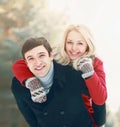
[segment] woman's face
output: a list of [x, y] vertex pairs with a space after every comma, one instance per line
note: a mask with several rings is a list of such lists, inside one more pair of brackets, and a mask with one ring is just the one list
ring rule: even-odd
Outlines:
[[74, 60], [82, 56], [86, 53], [87, 47], [88, 47], [86, 41], [85, 40], [80, 33], [74, 30], [70, 32], [69, 33], [66, 39], [65, 45], [65, 49], [67, 54], [70, 58], [72, 60]]

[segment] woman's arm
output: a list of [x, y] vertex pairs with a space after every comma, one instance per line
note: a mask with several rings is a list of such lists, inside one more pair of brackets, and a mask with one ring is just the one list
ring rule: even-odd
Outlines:
[[34, 77], [34, 76], [27, 66], [25, 61], [22, 59], [20, 60], [18, 60], [13, 63], [12, 67], [12, 71], [15, 77], [19, 80], [22, 85], [24, 85], [25, 80], [29, 78]]
[[104, 104], [107, 98], [107, 90], [106, 85], [106, 81], [105, 77], [106, 78], [103, 66], [103, 63], [100, 59], [96, 58], [93, 65], [94, 67], [94, 74], [89, 78], [85, 79], [85, 82], [88, 89], [91, 97], [94, 103], [98, 105], [100, 105]]

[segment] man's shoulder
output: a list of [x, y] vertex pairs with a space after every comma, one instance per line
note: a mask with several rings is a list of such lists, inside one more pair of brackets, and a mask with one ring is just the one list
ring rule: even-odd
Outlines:
[[54, 61], [54, 66], [55, 72], [60, 73], [62, 73], [62, 75], [70, 75], [68, 76], [72, 75], [76, 74], [74, 75], [79, 75], [80, 78], [81, 71], [79, 71], [75, 70], [72, 66], [68, 65], [62, 65]]
[[68, 65], [60, 65], [62, 64], [55, 62], [57, 61], [53, 61], [54, 65], [54, 68], [57, 70], [62, 70], [66, 71], [70, 70], [74, 70], [72, 66]]

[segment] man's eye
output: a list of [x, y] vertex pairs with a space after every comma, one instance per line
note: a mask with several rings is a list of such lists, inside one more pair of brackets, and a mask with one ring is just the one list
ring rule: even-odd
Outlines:
[[34, 60], [33, 59], [33, 58], [29, 58], [28, 61]]
[[38, 56], [40, 57], [40, 58], [45, 56], [46, 55], [42, 54]]

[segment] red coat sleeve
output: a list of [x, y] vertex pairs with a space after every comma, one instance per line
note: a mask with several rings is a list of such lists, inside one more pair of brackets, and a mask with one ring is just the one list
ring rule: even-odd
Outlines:
[[96, 58], [95, 58], [93, 66], [94, 66], [94, 71], [95, 71], [93, 75], [94, 76], [89, 77], [91, 78], [85, 79], [85, 80], [87, 87], [89, 91], [90, 95], [92, 99], [95, 104], [100, 105], [104, 104], [107, 98], [107, 94], [106, 81], [106, 77], [103, 66], [103, 63], [100, 59]]
[[31, 77], [35, 77], [34, 76], [27, 66], [25, 61], [22, 59], [20, 60], [18, 60], [13, 63], [12, 67], [12, 71], [15, 77], [20, 81], [22, 85], [24, 85], [24, 81], [29, 78]]

